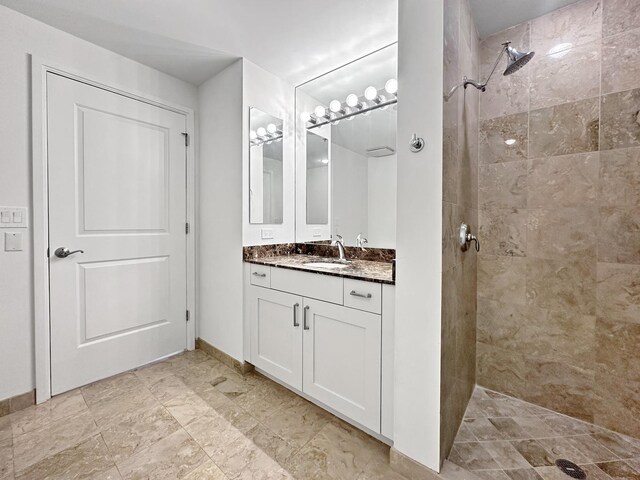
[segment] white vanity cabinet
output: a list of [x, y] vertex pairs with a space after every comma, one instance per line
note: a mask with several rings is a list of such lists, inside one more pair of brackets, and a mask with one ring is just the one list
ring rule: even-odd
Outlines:
[[306, 324], [303, 334], [303, 391], [309, 395], [375, 432], [380, 432], [381, 358], [381, 316], [374, 314], [316, 300], [304, 299]]
[[[249, 353], [247, 359], [260, 370], [334, 411], [373, 432], [391, 438], [392, 394], [392, 380], [385, 362], [392, 362], [392, 352], [384, 349], [383, 332], [393, 328], [394, 287], [374, 282], [345, 279], [341, 277], [263, 266], [258, 269], [252, 264], [246, 271], [249, 277], [246, 283], [246, 300]], [[258, 270], [270, 277], [270, 286], [260, 286], [251, 275]], [[384, 308], [385, 300], [392, 308]]]

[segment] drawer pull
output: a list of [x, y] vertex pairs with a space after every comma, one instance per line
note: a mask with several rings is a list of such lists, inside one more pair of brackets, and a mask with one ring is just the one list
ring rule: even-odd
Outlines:
[[308, 311], [310, 307], [309, 306], [305, 306], [304, 308], [303, 317], [303, 326], [304, 330], [309, 330], [308, 319]]
[[300, 324], [299, 323], [297, 319], [297, 312], [299, 305], [299, 303], [297, 303], [293, 305], [293, 326], [295, 327], [299, 327]]
[[253, 275], [261, 278], [265, 278], [266, 277], [266, 273], [254, 272], [253, 271]]
[[350, 293], [351, 297], [352, 296], [369, 299], [373, 298], [371, 293], [366, 293], [366, 294], [358, 292], [354, 290], [353, 289]]

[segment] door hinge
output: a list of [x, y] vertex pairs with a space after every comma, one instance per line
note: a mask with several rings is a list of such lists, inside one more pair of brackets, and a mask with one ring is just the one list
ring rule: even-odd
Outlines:
[[186, 322], [189, 322], [190, 318], [190, 314], [189, 310], [186, 310]]
[[47, 258], [50, 258], [50, 250], [48, 247], [46, 252]]
[[184, 136], [185, 144], [185, 146], [188, 147], [189, 145], [189, 134], [185, 132], [181, 134]]
[[185, 223], [185, 233], [188, 234], [190, 233], [190, 225], [187, 221], [187, 223]]

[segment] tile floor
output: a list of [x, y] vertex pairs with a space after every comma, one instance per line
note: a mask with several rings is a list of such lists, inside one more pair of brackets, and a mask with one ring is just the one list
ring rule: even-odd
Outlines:
[[571, 479], [555, 466], [555, 460], [565, 458], [581, 466], [587, 474], [587, 480], [640, 480], [640, 440], [633, 439], [498, 393], [477, 387], [467, 408], [465, 418], [456, 437], [449, 460], [486, 480], [567, 480]]
[[0, 479], [164, 479], [227, 479], [382, 480], [407, 480], [388, 466], [388, 447], [264, 377], [252, 374], [243, 377], [199, 349], [56, 397], [46, 403], [0, 418]]

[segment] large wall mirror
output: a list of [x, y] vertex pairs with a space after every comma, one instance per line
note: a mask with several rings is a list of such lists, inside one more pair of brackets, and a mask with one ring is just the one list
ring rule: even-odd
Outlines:
[[250, 114], [249, 190], [249, 218], [251, 224], [283, 224], [283, 120], [251, 107]]
[[298, 242], [330, 241], [340, 234], [346, 246], [359, 246], [359, 239], [367, 239], [366, 247], [395, 248], [396, 239], [397, 171], [396, 146], [397, 100], [397, 45], [394, 44], [297, 87], [296, 92], [296, 115], [297, 215], [296, 238]]

